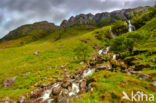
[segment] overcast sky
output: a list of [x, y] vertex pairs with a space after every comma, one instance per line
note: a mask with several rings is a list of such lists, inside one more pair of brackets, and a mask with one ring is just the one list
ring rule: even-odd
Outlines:
[[10, 31], [24, 24], [28, 24], [33, 23], [38, 21], [42, 21], [46, 20], [50, 22], [53, 22], [58, 25], [60, 24], [62, 20], [67, 19], [71, 16], [74, 16], [81, 13], [92, 13], [94, 14], [100, 12], [111, 11], [119, 9], [128, 8], [132, 8], [140, 6], [146, 6], [153, 5], [156, 0], [0, 0], [0, 38], [2, 37]]

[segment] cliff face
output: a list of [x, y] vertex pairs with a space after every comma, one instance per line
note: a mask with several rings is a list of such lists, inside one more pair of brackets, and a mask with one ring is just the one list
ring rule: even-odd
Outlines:
[[81, 14], [74, 17], [73, 16], [68, 20], [64, 20], [61, 25], [63, 27], [70, 27], [74, 25], [81, 24], [89, 24], [93, 25], [102, 26], [108, 25], [118, 20], [123, 20], [130, 19], [134, 16], [136, 16], [136, 15], [141, 13], [147, 10], [147, 7], [138, 7], [140, 8], [128, 9], [119, 10], [111, 12], [106, 12], [95, 14], [96, 15], [90, 14]]

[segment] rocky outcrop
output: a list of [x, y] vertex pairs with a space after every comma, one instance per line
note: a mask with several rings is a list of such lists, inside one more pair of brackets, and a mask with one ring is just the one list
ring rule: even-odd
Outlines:
[[83, 14], [79, 14], [81, 15], [78, 15], [74, 17], [73, 16], [69, 18], [71, 19], [67, 20], [69, 21], [65, 20], [61, 23], [61, 27], [69, 27], [79, 24], [95, 24], [95, 21], [93, 20], [94, 16], [93, 14], [85, 14], [87, 15]]
[[99, 25], [100, 23], [100, 26], [108, 25], [116, 21], [117, 20], [123, 20], [130, 19], [134, 16], [145, 11], [148, 8], [146, 7], [141, 7], [137, 8], [131, 9], [126, 9], [114, 11], [112, 12], [106, 12], [95, 14], [96, 15], [90, 14], [81, 14], [74, 17], [72, 15], [72, 18], [71, 16], [69, 20], [65, 20], [61, 23], [61, 27], [69, 27], [79, 24], [84, 24], [95, 25]]
[[9, 88], [14, 84], [16, 77], [11, 77], [6, 79], [5, 79], [3, 83], [2, 88]]
[[138, 79], [145, 80], [150, 79], [150, 75], [144, 74], [140, 74], [138, 78]]

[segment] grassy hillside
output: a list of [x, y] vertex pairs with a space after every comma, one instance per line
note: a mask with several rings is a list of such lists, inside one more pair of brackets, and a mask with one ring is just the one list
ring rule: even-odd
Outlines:
[[[82, 99], [78, 100], [77, 98], [74, 102], [75, 103], [123, 103], [132, 103], [129, 101], [120, 101], [123, 96], [122, 92], [125, 91], [128, 93], [129, 97], [131, 97], [131, 91], [142, 91], [147, 94], [152, 94], [156, 95], [156, 89], [155, 87], [151, 85], [151, 81], [156, 81], [156, 44], [156, 35], [155, 37], [156, 29], [156, 24], [155, 26], [156, 21], [156, 17], [152, 16], [151, 18], [144, 22], [141, 27], [137, 30], [130, 33], [126, 33], [114, 38], [108, 42], [114, 52], [119, 53], [122, 55], [124, 60], [129, 60], [129, 63], [135, 66], [135, 70], [140, 71], [141, 71], [142, 74], [146, 74], [151, 76], [150, 80], [139, 80], [138, 77], [140, 75], [128, 75], [124, 73], [118, 72], [112, 72], [103, 70], [96, 73], [91, 76], [87, 81], [94, 81], [90, 83], [94, 88], [94, 92], [90, 92], [90, 91], [86, 93], [81, 95]], [[141, 19], [153, 12], [149, 12], [144, 13], [139, 19]], [[127, 47], [131, 47], [132, 51]], [[149, 101], [145, 103], [150, 103]], [[154, 6], [153, 9], [155, 8]]]
[[[131, 91], [142, 91], [146, 93], [156, 93], [156, 88], [151, 85], [151, 80], [156, 82], [156, 33], [156, 25], [155, 27], [156, 19], [155, 14], [148, 13], [146, 13], [139, 17], [144, 18], [144, 15], [153, 15], [151, 19], [151, 16], [142, 24], [138, 26], [137, 30], [129, 33], [127, 32], [128, 27], [124, 25], [124, 21], [119, 21], [111, 25], [102, 28], [98, 28], [88, 25], [78, 25], [71, 28], [65, 29], [61, 29], [50, 34], [43, 38], [21, 46], [21, 42], [25, 37], [1, 43], [0, 44], [0, 101], [6, 99], [6, 97], [17, 99], [22, 95], [26, 95], [30, 91], [49, 83], [54, 83], [59, 77], [59, 79], [64, 77], [63, 72], [68, 71], [67, 76], [74, 73], [76, 71], [84, 68], [92, 57], [97, 54], [98, 50], [106, 46], [110, 46], [113, 53], [120, 54], [122, 61], [130, 63], [130, 65], [135, 66], [135, 71], [140, 71], [144, 74], [148, 74], [152, 77], [150, 81], [148, 80], [142, 80], [138, 79], [139, 74], [135, 75], [128, 75], [125, 73], [119, 72], [123, 69], [120, 67], [112, 67], [113, 70], [111, 71], [102, 70], [91, 75], [86, 81], [93, 86], [93, 90], [82, 94], [80, 99], [75, 99], [73, 103], [106, 103], [104, 102], [113, 103], [120, 103], [122, 96], [122, 92], [125, 91], [130, 95]], [[82, 45], [86, 45], [88, 49], [87, 50], [88, 55], [85, 63], [81, 65], [79, 63], [83, 61], [76, 54], [74, 50], [78, 47], [81, 47]], [[12, 87], [8, 88], [2, 88], [3, 81], [9, 77], [16, 77], [15, 83]], [[116, 37], [110, 32], [111, 28], [115, 31]], [[135, 18], [133, 23], [138, 22], [139, 19]], [[113, 62], [114, 61], [108, 61], [109, 64]], [[36, 51], [39, 51], [39, 53], [35, 54]], [[102, 59], [106, 59], [105, 55]], [[126, 103], [129, 101], [124, 101], [122, 102]]]
[[[65, 32], [64, 31], [61, 38], [63, 38], [56, 41], [54, 36], [53, 35], [55, 34], [52, 34], [47, 37], [35, 42], [19, 47], [0, 49], [0, 85], [1, 83], [0, 89], [0, 97], [4, 97], [6, 96], [15, 98], [19, 96], [19, 95], [27, 92], [35, 88], [36, 87], [32, 87], [32, 85], [39, 85], [56, 80], [52, 77], [55, 76], [59, 78], [62, 76], [57, 74], [62, 74], [60, 73], [65, 71], [59, 67], [62, 65], [66, 65], [68, 70], [73, 73], [75, 69], [81, 68], [82, 65], [79, 65], [80, 61], [79, 59], [74, 59], [75, 55], [73, 51], [83, 40], [89, 40], [87, 44], [91, 49], [90, 50], [92, 54], [95, 50], [93, 48], [96, 44], [100, 46], [103, 43], [95, 38], [94, 36], [94, 32], [101, 30], [101, 29], [93, 31], [92, 32], [91, 29], [86, 30], [86, 29], [80, 31], [80, 30], [76, 28], [80, 28], [80, 25], [79, 27], [75, 27], [72, 29], [70, 29]], [[8, 77], [15, 77], [13, 76], [17, 76], [15, 83], [11, 88], [7, 89], [3, 89], [1, 86], [2, 86], [2, 82]], [[42, 51], [41, 52], [41, 53], [37, 55], [34, 55], [34, 52], [38, 50]], [[65, 35], [69, 35], [65, 38], [62, 37], [65, 37]], [[87, 31], [91, 31], [91, 32], [86, 33]], [[25, 77], [26, 74], [30, 74], [26, 76]], [[74, 35], [76, 36], [71, 36]]]
[[[137, 67], [135, 69], [139, 69], [142, 73], [143, 74], [147, 74], [151, 76], [151, 79], [149, 80], [139, 80], [138, 78], [139, 74], [133, 76], [131, 75], [127, 75], [126, 73], [116, 72], [105, 71], [105, 70], [97, 72], [90, 77], [87, 81], [94, 81], [90, 83], [94, 88], [94, 90], [92, 92], [90, 91], [84, 94], [81, 94], [82, 99], [79, 100], [77, 99], [74, 100], [74, 103], [121, 103], [119, 102], [126, 103], [131, 103], [131, 102], [124, 100], [126, 101], [121, 101], [121, 99], [123, 96], [122, 92], [125, 91], [127, 92], [130, 98], [131, 96], [131, 91], [142, 91], [147, 94], [152, 94], [156, 95], [156, 89], [155, 87], [151, 85], [151, 81], [156, 81], [156, 61], [155, 63], [156, 56], [155, 52], [156, 48], [155, 42], [156, 42], [155, 32], [156, 28], [155, 29], [156, 18], [153, 18], [152, 20], [146, 23], [146, 25], [145, 25], [138, 30], [133, 32], [124, 34], [118, 37], [114, 38], [115, 39], [119, 40], [118, 42], [122, 42], [122, 41], [117, 38], [119, 38], [134, 34], [141, 33], [141, 35], [145, 35], [143, 34], [149, 35], [153, 35], [146, 40], [142, 40], [144, 41], [139, 40], [135, 46], [133, 52], [135, 54], [129, 54], [129, 52], [126, 47], [125, 51], [118, 51], [124, 56], [125, 60], [130, 58], [135, 59], [133, 58], [138, 58], [137, 60], [133, 60], [130, 62]], [[144, 67], [140, 70], [138, 67], [140, 67], [138, 66], [142, 66]], [[118, 45], [117, 49], [120, 46], [117, 43], [116, 46]], [[112, 42], [114, 42], [114, 40], [109, 41]], [[112, 49], [115, 50], [117, 50], [116, 49]], [[151, 66], [146, 66], [149, 65]]]

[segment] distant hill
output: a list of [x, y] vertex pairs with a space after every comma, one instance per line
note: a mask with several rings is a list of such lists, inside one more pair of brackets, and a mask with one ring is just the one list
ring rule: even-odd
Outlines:
[[44, 36], [49, 34], [50, 33], [54, 31], [58, 28], [55, 24], [47, 22], [48, 21], [44, 21], [40, 22], [36, 22], [38, 23], [24, 25], [20, 27], [19, 27], [16, 29], [8, 33], [5, 37], [0, 40], [1, 41], [7, 41], [20, 38], [20, 37], [24, 37], [28, 36], [32, 38], [31, 39], [35, 40], [40, 38]]

